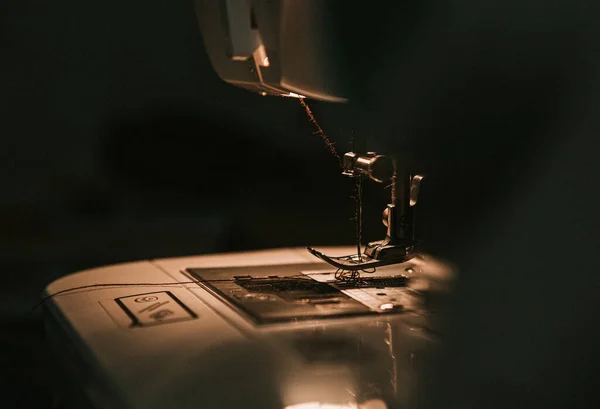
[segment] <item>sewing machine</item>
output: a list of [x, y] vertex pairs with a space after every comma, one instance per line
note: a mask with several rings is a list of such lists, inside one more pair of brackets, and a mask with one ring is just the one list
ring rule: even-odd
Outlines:
[[[382, 216], [386, 231], [382, 240], [366, 244], [324, 249], [301, 248], [142, 261], [87, 270], [63, 277], [46, 287], [45, 313], [49, 339], [73, 387], [72, 399], [77, 407], [120, 408], [237, 408], [312, 409], [355, 408], [372, 409], [420, 407], [426, 403], [428, 386], [435, 382], [434, 365], [437, 347], [435, 303], [447, 290], [453, 273], [448, 265], [419, 252], [414, 231], [414, 212], [422, 176], [413, 173], [389, 155], [360, 150], [344, 153], [340, 170], [360, 186], [366, 179], [391, 188], [391, 196]], [[229, 83], [249, 89], [261, 96], [309, 98], [342, 103], [352, 97], [330, 51], [336, 37], [331, 35], [327, 17], [334, 9], [318, 1], [196, 0], [198, 18], [210, 60], [219, 76]]]

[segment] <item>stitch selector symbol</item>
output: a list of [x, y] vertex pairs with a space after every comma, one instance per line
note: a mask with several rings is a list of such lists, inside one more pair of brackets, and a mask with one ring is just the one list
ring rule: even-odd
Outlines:
[[139, 297], [134, 300], [137, 303], [143, 303], [152, 302], [158, 300], [158, 297], [154, 296], [141, 296], [143, 297]]

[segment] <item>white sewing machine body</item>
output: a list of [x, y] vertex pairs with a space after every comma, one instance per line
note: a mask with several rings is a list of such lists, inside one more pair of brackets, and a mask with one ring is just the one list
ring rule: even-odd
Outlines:
[[[46, 287], [46, 294], [53, 294], [66, 289], [93, 284], [141, 283], [137, 285], [99, 287], [70, 291], [46, 301], [46, 324], [49, 336], [59, 359], [90, 405], [100, 408], [262, 408], [335, 408], [358, 407], [374, 409], [416, 407], [423, 396], [422, 390], [431, 379], [428, 372], [435, 355], [437, 340], [430, 330], [432, 318], [422, 302], [425, 293], [442, 289], [452, 274], [447, 266], [428, 257], [418, 257], [404, 263], [379, 269], [373, 274], [362, 273], [369, 282], [359, 287], [336, 282], [332, 268], [302, 249], [275, 250], [144, 261], [92, 269], [61, 278]], [[331, 248], [329, 253], [346, 254], [353, 252], [348, 248]]]

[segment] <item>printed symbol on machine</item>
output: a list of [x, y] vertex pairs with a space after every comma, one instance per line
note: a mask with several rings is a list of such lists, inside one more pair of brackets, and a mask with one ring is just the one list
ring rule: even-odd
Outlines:
[[146, 312], [151, 312], [156, 309], [160, 307], [169, 303], [169, 301], [164, 301], [162, 302], [157, 302], [146, 307], [138, 311], [139, 314]]
[[174, 312], [170, 310], [166, 309], [162, 309], [160, 310], [155, 312], [149, 315], [150, 318], [154, 320], [161, 320], [173, 314], [174, 314]]
[[158, 297], [154, 296], [141, 296], [143, 297], [139, 297], [134, 300], [137, 303], [144, 303], [156, 301], [158, 300]]
[[114, 300], [125, 312], [131, 320], [130, 328], [149, 326], [193, 319], [197, 318], [197, 315], [179, 300], [170, 291], [163, 291], [153, 293], [139, 294], [117, 298]]

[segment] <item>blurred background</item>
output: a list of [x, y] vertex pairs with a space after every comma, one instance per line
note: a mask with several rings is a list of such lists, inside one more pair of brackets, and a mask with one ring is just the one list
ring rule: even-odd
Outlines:
[[[352, 183], [344, 177], [296, 99], [263, 98], [221, 82], [207, 60], [191, 0], [74, 1], [4, 0], [0, 6], [0, 268], [5, 282], [0, 288], [0, 384], [4, 389], [1, 407], [52, 407], [51, 376], [39, 313], [27, 316], [46, 284], [54, 279], [88, 267], [141, 259], [290, 246], [353, 244], [354, 235]], [[379, 39], [347, 64], [364, 64], [364, 77], [356, 78], [369, 103], [359, 106], [309, 102], [320, 124], [342, 153], [349, 148], [352, 134], [372, 140], [373, 148], [408, 155], [426, 172], [419, 212], [419, 230], [430, 252], [458, 264], [461, 274], [448, 316], [446, 361], [439, 371], [444, 386], [438, 393], [457, 407], [587, 407], [599, 398], [587, 388], [599, 384], [597, 347], [598, 227], [600, 99], [598, 6], [591, 1], [431, 1], [382, 3], [367, 8], [369, 18], [356, 23], [356, 31]], [[379, 220], [387, 192], [371, 183], [365, 187], [365, 241], [379, 239], [384, 232]]]

